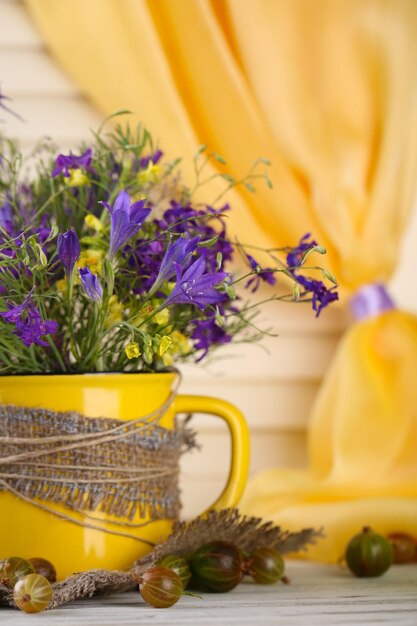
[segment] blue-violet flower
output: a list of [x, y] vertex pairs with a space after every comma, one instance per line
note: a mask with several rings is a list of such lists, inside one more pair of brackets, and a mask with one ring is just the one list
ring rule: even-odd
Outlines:
[[94, 301], [98, 304], [100, 304], [103, 294], [103, 288], [97, 276], [90, 271], [89, 267], [79, 268], [79, 274], [82, 287], [87, 297]]
[[34, 344], [46, 347], [49, 345], [42, 337], [50, 334], [55, 334], [58, 330], [58, 322], [51, 320], [43, 320], [41, 314], [37, 308], [33, 303], [30, 303], [25, 317], [20, 317], [16, 322], [16, 330], [14, 332], [22, 341], [28, 347]]
[[227, 333], [216, 321], [215, 317], [196, 321], [192, 335], [192, 339], [194, 340], [194, 348], [199, 351], [201, 350], [202, 354], [197, 358], [196, 362], [200, 362], [208, 353], [210, 348], [215, 345], [223, 345], [232, 341], [232, 336]]
[[337, 285], [333, 285], [329, 290], [322, 281], [310, 278], [299, 274], [297, 268], [300, 268], [304, 257], [308, 250], [317, 245], [317, 241], [313, 240], [309, 241], [312, 234], [308, 233], [300, 239], [299, 244], [288, 253], [286, 261], [289, 272], [294, 279], [303, 287], [305, 291], [312, 294], [312, 307], [318, 317], [323, 309], [332, 302], [338, 300]]
[[59, 154], [55, 161], [55, 167], [52, 173], [52, 177], [55, 177], [62, 173], [66, 177], [70, 177], [70, 169], [77, 169], [82, 168], [88, 171], [94, 172], [93, 168], [90, 167], [92, 156], [92, 149], [88, 148], [83, 154], [78, 156], [71, 153], [68, 155]]
[[174, 242], [171, 237], [164, 256], [161, 263], [155, 282], [150, 291], [151, 295], [155, 293], [162, 285], [172, 279], [176, 274], [176, 264], [180, 265], [184, 269], [188, 266], [192, 253], [196, 250], [201, 236], [198, 236], [191, 238], [188, 235], [177, 238]]
[[271, 285], [276, 284], [276, 279], [272, 268], [261, 268], [255, 259], [247, 253], [245, 253], [251, 268], [255, 273], [247, 282], [245, 286], [247, 288], [252, 287], [252, 293], [256, 292], [260, 285], [261, 281], [263, 281]]
[[28, 306], [31, 299], [32, 294], [34, 290], [34, 286], [30, 291], [25, 299], [22, 304], [18, 305], [14, 303], [7, 303], [8, 310], [0, 312], [0, 316], [1, 316], [9, 322], [14, 323], [23, 315]]
[[211, 274], [204, 274], [206, 267], [206, 260], [201, 256], [183, 273], [180, 265], [176, 263], [177, 282], [171, 293], [163, 305], [168, 306], [172, 304], [193, 304], [202, 310], [209, 305], [217, 304], [225, 300], [226, 296], [214, 288], [229, 275], [224, 272], [218, 272]]
[[312, 296], [312, 308], [316, 313], [316, 317], [318, 317], [323, 309], [332, 302], [338, 300], [339, 298], [337, 291], [337, 285], [335, 285], [329, 289], [325, 286], [323, 282], [318, 280], [312, 279], [307, 277], [293, 274], [299, 284], [303, 286], [306, 292], [311, 292]]
[[111, 219], [110, 248], [109, 255], [111, 259], [120, 248], [126, 244], [139, 230], [151, 211], [151, 207], [145, 207], [145, 199], [131, 204], [130, 197], [126, 191], [122, 190], [118, 195], [112, 208], [107, 202], [100, 201], [100, 204], [104, 205], [109, 211]]
[[80, 245], [77, 234], [74, 229], [72, 229], [58, 235], [57, 248], [58, 256], [68, 276], [70, 275], [80, 255]]
[[139, 164], [140, 162], [140, 169], [146, 169], [151, 161], [153, 164], [157, 164], [162, 157], [164, 153], [159, 149], [153, 153], [141, 158]]
[[314, 240], [309, 241], [312, 233], [306, 233], [300, 240], [298, 246], [291, 249], [286, 258], [286, 264], [290, 270], [297, 267], [301, 265], [303, 258], [309, 249], [317, 245], [317, 242]]

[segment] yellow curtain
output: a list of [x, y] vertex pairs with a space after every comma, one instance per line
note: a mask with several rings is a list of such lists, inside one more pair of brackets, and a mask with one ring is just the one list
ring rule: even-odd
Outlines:
[[[295, 244], [301, 234], [310, 231], [329, 251], [325, 264], [338, 276], [345, 297], [354, 294], [362, 285], [387, 282], [395, 267], [401, 239], [414, 201], [417, 162], [417, 2], [411, 0], [25, 0], [50, 49], [92, 102], [106, 114], [120, 108], [131, 108], [159, 139], [169, 154], [190, 158], [199, 143], [205, 143], [225, 157], [235, 175], [245, 172], [255, 157], [262, 155], [272, 159], [273, 191], [260, 188], [255, 196], [240, 191], [235, 198], [234, 228], [242, 239], [268, 245]], [[307, 472], [268, 470], [251, 482], [243, 506], [245, 512], [259, 514], [293, 528], [312, 524], [325, 526], [327, 536], [310, 551], [311, 557], [335, 561], [340, 555], [348, 538], [366, 523], [383, 532], [401, 530], [417, 536], [417, 390], [414, 380], [417, 364], [417, 318], [392, 309], [354, 324], [343, 338], [311, 414], [309, 430], [310, 467]]]

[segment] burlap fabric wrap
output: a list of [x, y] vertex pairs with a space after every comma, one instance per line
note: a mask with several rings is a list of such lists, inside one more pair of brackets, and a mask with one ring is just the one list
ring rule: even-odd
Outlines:
[[28, 409], [3, 404], [0, 408], [0, 490], [6, 490], [48, 511], [48, 503], [59, 503], [74, 511], [100, 511], [131, 520], [138, 510], [141, 516], [149, 516], [153, 519], [177, 518], [180, 507], [178, 484], [179, 460], [181, 453], [195, 445], [192, 432], [183, 428], [166, 429], [158, 425], [159, 411], [145, 417], [130, 421], [102, 418], [87, 418], [75, 412], [53, 412], [42, 409]]

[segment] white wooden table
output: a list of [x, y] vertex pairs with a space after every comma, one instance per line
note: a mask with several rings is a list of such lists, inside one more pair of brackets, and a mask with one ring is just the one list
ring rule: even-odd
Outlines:
[[22, 626], [26, 624], [37, 626], [136, 626], [142, 624], [160, 626], [243, 626], [325, 626], [366, 626], [370, 624], [378, 624], [394, 626], [417, 626], [417, 564], [392, 567], [382, 578], [366, 579], [355, 578], [336, 567], [290, 561], [287, 565], [287, 572], [291, 580], [291, 585], [262, 586], [244, 582], [228, 594], [204, 594], [202, 599], [184, 596], [177, 605], [165, 610], [153, 609], [144, 604], [138, 593], [128, 593], [79, 601], [53, 611], [30, 616], [7, 608], [0, 608], [0, 626]]

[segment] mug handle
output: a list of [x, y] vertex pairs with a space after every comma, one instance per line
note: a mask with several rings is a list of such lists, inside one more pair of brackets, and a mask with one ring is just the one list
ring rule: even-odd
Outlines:
[[201, 413], [214, 415], [224, 420], [228, 426], [231, 437], [231, 463], [227, 482], [222, 492], [218, 498], [207, 510], [235, 507], [243, 494], [248, 475], [250, 458], [250, 447], [249, 430], [243, 414], [233, 405], [225, 401], [211, 397], [192, 395], [178, 395], [175, 402], [175, 413]]

